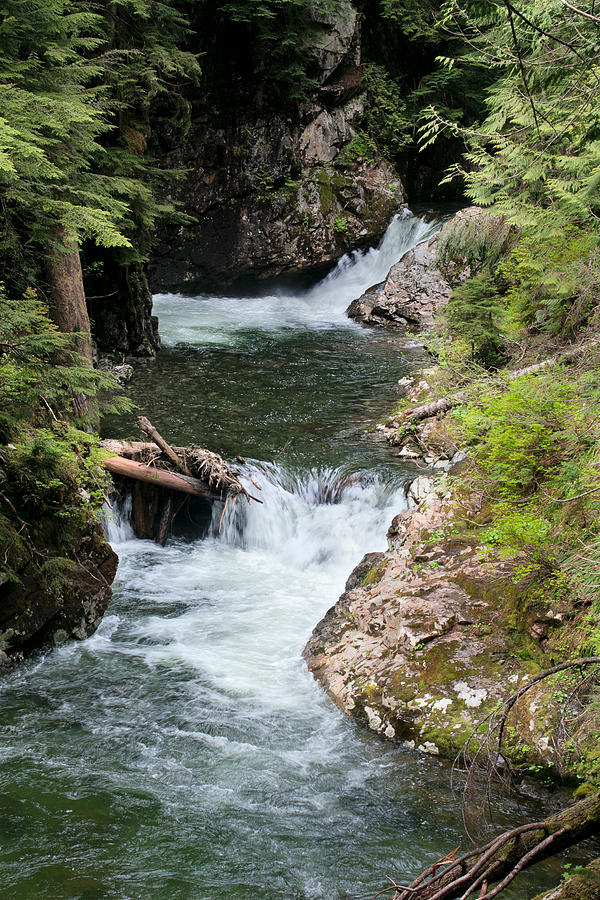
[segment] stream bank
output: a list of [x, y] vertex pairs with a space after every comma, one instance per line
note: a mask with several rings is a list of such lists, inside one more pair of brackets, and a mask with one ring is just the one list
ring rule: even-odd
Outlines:
[[[452, 758], [467, 746], [470, 754], [486, 740], [486, 728], [477, 729], [498, 706], [540, 672], [573, 655], [573, 647], [584, 647], [589, 630], [589, 604], [533, 569], [528, 552], [499, 553], [480, 539], [493, 522], [489, 502], [460, 473], [470, 472], [469, 449], [451, 416], [429, 412], [418, 421], [411, 419], [413, 412], [444, 395], [443, 369], [433, 367], [406, 381], [407, 393], [394, 414], [377, 425], [373, 436], [396, 447], [398, 456], [425, 470], [408, 489], [412, 510], [396, 515], [389, 529], [387, 552], [367, 555], [348, 580], [344, 593], [314, 630], [304, 652], [308, 667], [340, 708], [386, 738], [427, 754]], [[562, 680], [541, 681], [512, 714], [503, 753], [525, 777], [585, 782], [590, 791], [598, 783], [598, 719], [591, 696], [570, 695], [575, 680], [563, 676]], [[368, 325], [431, 326], [447, 304], [453, 289], [475, 273], [467, 262], [441, 271], [437, 250], [456, 229], [503, 234], [502, 221], [474, 208], [460, 212], [440, 233], [402, 258], [383, 283], [368, 291], [350, 307], [351, 314]], [[564, 701], [569, 700], [566, 726]]]
[[[69, 642], [11, 672], [0, 684], [5, 713], [1, 726], [0, 788], [12, 815], [4, 817], [1, 854], [6, 890], [18, 900], [87, 894], [133, 899], [143, 895], [221, 900], [325, 900], [378, 893], [388, 872], [409, 880], [432, 859], [465, 840], [445, 761], [385, 742], [341, 716], [307, 670], [300, 654], [313, 626], [340, 594], [348, 574], [368, 549], [385, 550], [387, 522], [406, 506], [405, 488], [419, 470], [387, 444], [364, 441], [368, 421], [381, 418], [398, 398], [402, 382], [426, 360], [415, 338], [362, 328], [344, 316], [348, 303], [384, 275], [404, 251], [431, 234], [427, 222], [397, 219], [379, 249], [346, 257], [327, 278], [309, 292], [245, 298], [163, 296], [155, 300], [165, 347], [154, 362], [136, 366], [129, 390], [159, 430], [177, 445], [200, 443], [231, 457], [241, 452], [265, 503], [229, 505], [219, 531], [222, 509], [216, 507], [201, 540], [195, 522], [162, 548], [134, 538], [126, 516], [116, 508], [109, 523], [111, 542], [120, 559], [112, 603], [96, 634], [84, 642]], [[505, 799], [500, 803], [499, 822], [504, 825], [541, 816], [549, 801]], [[531, 895], [557, 881], [561, 868], [553, 861], [526, 881]], [[131, 437], [132, 421], [129, 414], [105, 423], [112, 437]]]

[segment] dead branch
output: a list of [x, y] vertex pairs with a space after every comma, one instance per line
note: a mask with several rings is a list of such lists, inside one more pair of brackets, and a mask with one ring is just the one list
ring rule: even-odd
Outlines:
[[[405, 410], [402, 414], [401, 419], [392, 420], [390, 424], [397, 426], [416, 423], [425, 419], [434, 417], [440, 414], [444, 414], [452, 409], [465, 403], [468, 399], [468, 393], [464, 391], [451, 397], [447, 397]], [[574, 348], [566, 352], [526, 367], [505, 373], [509, 382], [518, 378], [538, 373], [555, 364], [572, 362], [600, 344], [600, 340], [595, 340]]]
[[[170, 448], [177, 456], [179, 460], [184, 460], [187, 471], [191, 472], [191, 477], [180, 473], [179, 478], [184, 479], [192, 477], [192, 481], [201, 481], [209, 488], [213, 499], [222, 498], [224, 494], [242, 495], [249, 501], [262, 502], [247, 492], [235, 472], [219, 455], [198, 447], [174, 447]], [[103, 448], [124, 458], [148, 466], [156, 463], [157, 470], [164, 471], [164, 467], [169, 465], [166, 460], [157, 459], [156, 454], [161, 452], [158, 445], [152, 442], [104, 440], [100, 442]]]
[[[456, 858], [457, 849], [435, 862], [406, 887], [399, 885], [393, 900], [466, 900], [479, 891], [489, 900], [497, 896], [527, 867], [598, 833], [600, 826], [600, 790], [590, 796], [542, 821], [523, 825], [500, 834], [484, 845]], [[587, 688], [600, 673], [600, 656], [590, 656], [567, 661], [542, 672], [530, 680], [475, 726], [455, 764], [470, 758], [465, 792], [473, 783], [475, 768], [483, 749], [488, 757], [488, 778], [485, 796], [489, 804], [492, 776], [500, 777], [497, 764], [501, 759], [510, 776], [510, 763], [504, 758], [503, 739], [510, 713], [524, 695], [543, 680], [568, 670], [579, 669], [580, 675], [577, 690]], [[483, 725], [487, 725], [487, 734], [478, 738], [479, 746], [473, 753], [470, 748]], [[584, 669], [594, 668], [585, 675]], [[491, 884], [497, 885], [489, 892]]]
[[600, 823], [600, 791], [551, 816], [542, 821], [522, 826], [503, 833], [485, 846], [466, 853], [442, 871], [438, 870], [439, 863], [433, 865], [405, 888], [400, 886], [393, 900], [465, 900], [486, 883], [498, 885], [486, 896], [490, 900], [499, 894], [526, 868], [597, 833]]
[[138, 419], [138, 424], [141, 431], [150, 437], [153, 442], [157, 445], [173, 464], [177, 470], [188, 476], [192, 475], [186, 464], [185, 459], [180, 457], [175, 451], [164, 439], [148, 419], [141, 415]]

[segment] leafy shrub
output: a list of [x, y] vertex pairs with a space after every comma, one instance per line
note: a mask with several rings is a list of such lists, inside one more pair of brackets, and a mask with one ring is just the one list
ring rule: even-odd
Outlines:
[[345, 145], [335, 159], [333, 165], [339, 168], [350, 168], [356, 164], [359, 160], [365, 160], [369, 161], [374, 159], [377, 151], [377, 148], [374, 142], [368, 135], [359, 130], [353, 139]]
[[561, 229], [552, 237], [523, 236], [508, 256], [498, 264], [497, 272], [506, 292], [507, 304], [517, 325], [534, 325], [555, 335], [572, 336], [586, 321], [597, 302], [600, 291], [600, 246], [598, 233], [573, 225]]
[[401, 86], [397, 81], [393, 80], [382, 66], [371, 63], [364, 68], [364, 80], [367, 91], [364, 120], [364, 126], [371, 139], [375, 142], [380, 152], [385, 156], [392, 159], [412, 144], [413, 127]]
[[72, 398], [82, 396], [91, 401], [102, 400], [107, 411], [127, 410], [132, 407], [128, 401], [112, 396], [119, 388], [112, 375], [90, 369], [87, 365], [81, 364], [76, 349], [77, 335], [61, 333], [49, 317], [47, 307], [30, 288], [18, 301], [11, 300], [0, 283], [0, 442], [14, 438], [22, 426], [39, 425], [62, 418], [76, 419]]
[[484, 267], [491, 271], [514, 245], [518, 232], [504, 217], [477, 215], [456, 220], [445, 227], [440, 235], [437, 252], [437, 265], [451, 283], [458, 275], [466, 270], [475, 275]]

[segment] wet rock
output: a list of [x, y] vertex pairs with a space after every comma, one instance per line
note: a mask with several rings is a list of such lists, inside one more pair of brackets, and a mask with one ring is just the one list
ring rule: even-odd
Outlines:
[[103, 358], [98, 361], [97, 366], [99, 370], [106, 372], [114, 376], [119, 384], [124, 385], [128, 383], [133, 376], [134, 372], [133, 366], [126, 363], [116, 363], [112, 360], [108, 358]]
[[439, 267], [438, 252], [440, 245], [452, 230], [464, 228], [474, 229], [491, 221], [501, 223], [503, 217], [491, 215], [478, 207], [470, 207], [456, 213], [443, 227], [440, 233], [407, 253], [392, 269], [384, 282], [371, 288], [349, 306], [347, 313], [349, 317], [371, 326], [417, 327], [430, 327], [434, 322], [437, 312], [447, 304], [453, 288], [467, 279], [472, 273], [465, 260], [456, 260], [445, 264], [443, 273]]
[[[531, 610], [520, 610], [518, 586], [514, 581], [515, 561], [495, 560], [481, 554], [473, 539], [455, 536], [455, 525], [477, 512], [440, 492], [430, 479], [421, 478], [413, 491], [416, 510], [396, 515], [388, 533], [389, 553], [363, 561], [349, 581], [345, 592], [315, 629], [303, 653], [309, 668], [340, 708], [383, 736], [417, 748], [424, 753], [452, 756], [462, 747], [479, 721], [544, 666], [545, 657], [542, 645], [528, 636], [525, 620], [522, 628], [515, 629], [515, 617], [540, 617]], [[548, 738], [562, 711], [552, 688], [542, 683], [535, 686], [510, 723], [514, 739], [506, 750], [521, 763], [553, 770], [557, 763], [554, 746]], [[370, 564], [377, 577], [364, 573]]]
[[381, 564], [385, 557], [384, 553], [373, 552], [365, 555], [361, 561], [352, 572], [347, 581], [345, 587], [346, 592], [351, 590], [356, 587], [361, 585], [372, 571]]
[[600, 900], [600, 858], [579, 869], [553, 889], [536, 897], [535, 900]]
[[420, 327], [428, 326], [433, 323], [436, 311], [444, 306], [448, 301], [452, 288], [437, 269], [436, 258], [438, 237], [434, 237], [408, 252], [399, 263], [393, 266], [385, 282], [370, 289], [348, 308], [348, 316], [369, 325], [383, 325], [404, 327], [408, 325]]
[[216, 21], [202, 66], [205, 80], [201, 91], [189, 99], [194, 109], [193, 123], [183, 139], [163, 121], [154, 136], [163, 166], [187, 173], [170, 188], [169, 198], [194, 219], [183, 227], [162, 225], [151, 268], [153, 290], [222, 290], [243, 279], [268, 279], [288, 273], [328, 268], [347, 250], [376, 242], [406, 199], [398, 178], [381, 158], [354, 158], [338, 165], [340, 152], [354, 137], [364, 106], [361, 61], [361, 16], [348, 0], [337, 7], [334, 14], [313, 10], [314, 91], [296, 107], [283, 111], [280, 103], [263, 98], [264, 86], [253, 96], [240, 73], [229, 72], [231, 92], [224, 90], [219, 56], [232, 57], [231, 32], [220, 32]]
[[[100, 624], [112, 595], [111, 585], [116, 573], [118, 558], [106, 540], [99, 526], [90, 518], [64, 546], [44, 549], [49, 562], [46, 570], [40, 568], [34, 559], [35, 549], [29, 557], [21, 558], [21, 565], [14, 574], [19, 578], [5, 583], [0, 589], [2, 599], [0, 617], [0, 670], [9, 668], [23, 659], [24, 655], [35, 649], [58, 645], [71, 638], [82, 640], [94, 633]], [[48, 534], [52, 526], [42, 518], [38, 524], [39, 531]], [[60, 552], [63, 556], [55, 559], [53, 564], [53, 556]]]

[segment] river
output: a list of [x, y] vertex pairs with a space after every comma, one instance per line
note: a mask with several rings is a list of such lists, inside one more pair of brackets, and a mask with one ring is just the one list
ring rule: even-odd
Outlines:
[[[334, 900], [372, 896], [385, 885], [386, 875], [406, 879], [463, 840], [457, 799], [450, 793], [448, 764], [387, 744], [341, 715], [307, 672], [300, 653], [313, 627], [340, 594], [347, 576], [366, 551], [383, 549], [389, 520], [405, 506], [404, 489], [413, 472], [385, 446], [364, 439], [365, 428], [394, 405], [398, 380], [425, 358], [416, 342], [358, 327], [343, 315], [348, 302], [382, 277], [403, 252], [432, 233], [435, 226], [407, 216], [395, 219], [379, 248], [345, 257], [326, 279], [308, 291], [252, 298], [158, 296], [154, 301], [164, 345], [157, 361], [137, 368], [130, 392], [145, 414], [175, 443], [197, 442], [228, 454], [248, 457], [245, 472], [260, 484], [262, 504], [230, 506], [218, 533], [219, 509], [207, 539], [175, 539], [164, 549], [133, 539], [125, 520], [115, 515], [108, 527], [120, 560], [114, 599], [97, 634], [37, 657], [3, 680], [0, 767], [2, 896], [13, 898], [188, 898], [192, 900]], [[533, 803], [504, 800], [497, 821], [509, 823], [540, 811]], [[523, 900], [558, 872], [556, 863], [505, 895]], [[114, 437], [134, 432], [131, 418], [109, 422]]]

